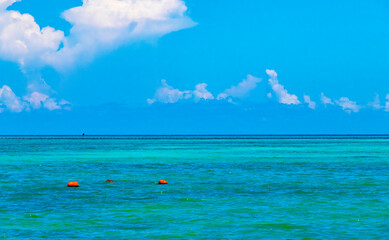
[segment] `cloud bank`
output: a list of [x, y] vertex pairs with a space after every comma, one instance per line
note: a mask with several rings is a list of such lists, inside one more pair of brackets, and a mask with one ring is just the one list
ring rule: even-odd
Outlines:
[[[167, 103], [175, 103], [181, 100], [190, 100], [197, 102], [201, 100], [226, 101], [233, 104], [238, 104], [235, 100], [249, 95], [250, 92], [256, 88], [261, 79], [251, 75], [247, 75], [247, 78], [242, 80], [240, 83], [225, 90], [215, 98], [213, 94], [206, 89], [208, 85], [205, 83], [201, 83], [196, 85], [194, 90], [182, 90], [176, 89], [166, 83], [166, 80], [162, 80], [162, 86], [155, 91], [154, 98], [147, 99], [147, 101], [150, 105], [156, 102]], [[296, 95], [288, 93], [284, 86], [279, 83], [277, 77], [277, 73], [273, 70], [266, 70], [267, 75], [270, 77], [269, 84], [279, 103], [290, 105], [297, 105], [301, 103]], [[357, 113], [365, 106], [357, 104], [355, 101], [351, 101], [348, 97], [342, 97], [334, 102], [322, 92], [320, 95], [320, 101], [325, 108], [329, 105], [338, 106], [348, 113]], [[366, 105], [374, 108], [375, 109], [383, 109], [389, 113], [389, 93], [386, 97], [387, 100], [384, 107], [380, 105], [379, 96], [377, 93], [374, 101], [369, 103]], [[303, 95], [304, 102], [308, 108], [315, 110], [318, 108], [318, 104], [312, 100], [310, 95]], [[265, 95], [269, 99], [273, 99], [273, 94], [269, 92]]]
[[9, 86], [5, 85], [0, 88], [0, 113], [5, 112], [3, 111], [7, 110], [11, 112], [16, 112], [29, 111], [32, 109], [39, 109], [42, 107], [47, 109], [51, 111], [60, 109], [71, 110], [71, 105], [67, 100], [62, 100], [59, 102], [54, 98], [52, 98], [47, 95], [38, 92], [34, 92], [29, 95], [25, 96], [21, 98], [16, 95]]
[[161, 80], [162, 86], [156, 90], [156, 92], [153, 99], [147, 99], [148, 104], [153, 104], [154, 102], [169, 103], [174, 103], [184, 99], [191, 99], [195, 102], [198, 102], [202, 100], [223, 100], [227, 99], [227, 102], [234, 103], [231, 98], [242, 98], [248, 95], [250, 91], [256, 88], [258, 83], [262, 80], [249, 74], [247, 75], [247, 79], [243, 79], [238, 85], [232, 86], [221, 93], [215, 98], [213, 94], [207, 90], [208, 84], [204, 83], [200, 83], [196, 85], [194, 90], [183, 90], [176, 89], [166, 83], [166, 80]]

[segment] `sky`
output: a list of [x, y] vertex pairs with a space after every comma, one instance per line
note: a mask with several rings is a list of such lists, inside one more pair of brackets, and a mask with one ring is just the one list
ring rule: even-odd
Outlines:
[[187, 0], [0, 0], [0, 135], [77, 135], [83, 132], [90, 135], [189, 134], [389, 134], [389, 3], [384, 0], [346, 0], [342, 1], [276, 0], [271, 1], [253, 0], [238, 1], [226, 0], [201, 1]]

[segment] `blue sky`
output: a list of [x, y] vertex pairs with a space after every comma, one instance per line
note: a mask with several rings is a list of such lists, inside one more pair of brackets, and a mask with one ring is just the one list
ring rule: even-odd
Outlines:
[[389, 93], [389, 4], [384, 0], [364, 1], [287, 1], [283, 0], [265, 1], [193, 1], [167, 0], [163, 1], [91, 0], [83, 2], [79, 0], [24, 0], [16, 2], [12, 0], [0, 0], [0, 134], [78, 134], [84, 132], [91, 134], [314, 134], [389, 133], [389, 101], [386, 97]]

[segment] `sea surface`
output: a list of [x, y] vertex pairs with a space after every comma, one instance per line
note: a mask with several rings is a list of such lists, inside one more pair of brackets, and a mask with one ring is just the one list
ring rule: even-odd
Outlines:
[[[389, 137], [381, 136], [170, 136], [150, 137], [141, 136], [121, 137], [0, 137], [0, 238], [13, 239], [246, 239], [389, 239]], [[78, 181], [80, 188], [67, 188], [67, 182]], [[157, 185], [160, 179], [168, 180], [169, 185]], [[107, 179], [116, 180], [107, 184]]]

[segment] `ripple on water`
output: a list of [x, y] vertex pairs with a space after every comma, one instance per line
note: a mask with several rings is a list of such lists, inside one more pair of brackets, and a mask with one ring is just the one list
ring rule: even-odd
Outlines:
[[[105, 239], [262, 239], [388, 239], [387, 227], [389, 194], [389, 139], [356, 138], [311, 138], [286, 137], [278, 138], [246, 136], [243, 140], [238, 137], [220, 138], [205, 137], [199, 138], [177, 137], [177, 139], [159, 138], [101, 138], [95, 139], [39, 138], [13, 139], [0, 138], [0, 237], [35, 239], [39, 238], [78, 239], [100, 238]], [[66, 188], [68, 181], [79, 181], [80, 188]], [[156, 184], [161, 179], [166, 179], [170, 184], [163, 186]], [[105, 183], [106, 179], [113, 179], [115, 183]]]

